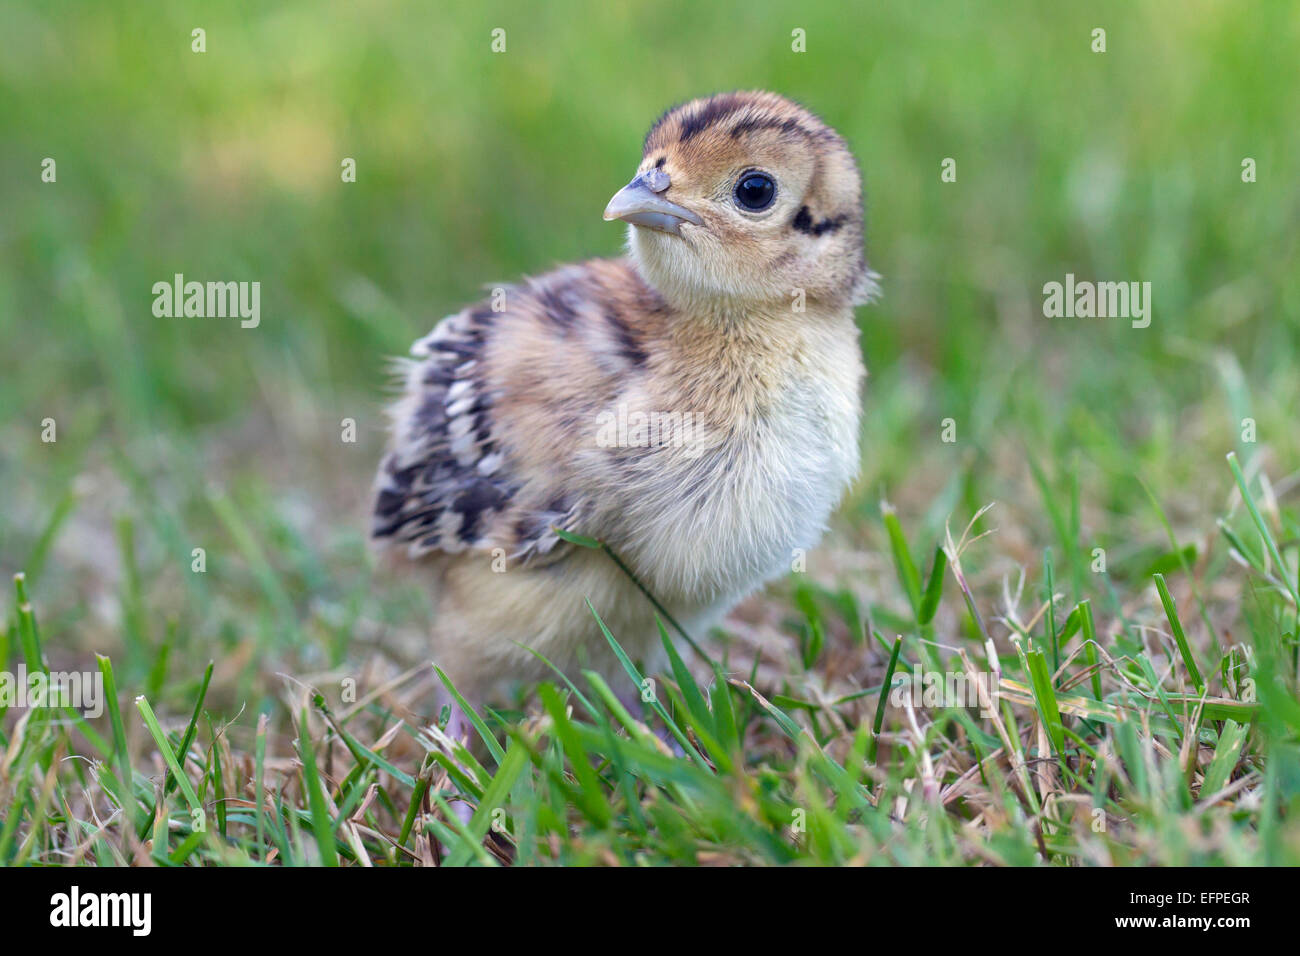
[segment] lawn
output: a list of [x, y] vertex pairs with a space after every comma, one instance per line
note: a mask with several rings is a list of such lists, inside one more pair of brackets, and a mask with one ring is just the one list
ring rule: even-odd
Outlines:
[[[693, 4], [222, 2], [151, 5], [13, 0], [0, 15], [0, 492], [0, 864], [158, 865], [712, 864], [1300, 865], [1300, 426], [1299, 7], [1287, 2], [1108, 2], [1060, 11], [1035, 2]], [[860, 478], [806, 565], [741, 605], [718, 632], [685, 637], [664, 621], [674, 667], [654, 676], [654, 701], [629, 714], [614, 687], [589, 672], [567, 673], [478, 718], [474, 754], [448, 745], [432, 700], [441, 684], [425, 643], [433, 611], [417, 580], [375, 561], [366, 539], [371, 478], [383, 447], [390, 358], [492, 284], [621, 249], [624, 233], [600, 212], [636, 168], [643, 133], [665, 107], [699, 94], [766, 87], [803, 102], [843, 133], [857, 154], [868, 190], [868, 254], [885, 294], [858, 313], [868, 370]], [[153, 286], [175, 278], [259, 282], [261, 321], [157, 316]], [[1150, 322], [1046, 315], [1044, 285], [1068, 280], [1150, 283]], [[98, 716], [4, 698], [4, 677], [48, 671], [100, 675], [106, 703]], [[476, 809], [467, 824], [448, 808], [459, 799]]]

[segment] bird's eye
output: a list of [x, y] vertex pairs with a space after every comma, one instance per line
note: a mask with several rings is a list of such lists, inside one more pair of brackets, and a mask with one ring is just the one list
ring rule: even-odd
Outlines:
[[774, 202], [776, 191], [776, 185], [772, 178], [764, 172], [750, 171], [741, 175], [736, 183], [734, 191], [734, 200], [739, 207], [747, 211], [756, 212], [767, 208]]

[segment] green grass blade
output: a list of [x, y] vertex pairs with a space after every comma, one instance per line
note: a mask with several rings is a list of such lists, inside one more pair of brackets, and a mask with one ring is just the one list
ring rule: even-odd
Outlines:
[[868, 761], [874, 764], [877, 754], [878, 738], [882, 730], [889, 695], [892, 688], [892, 681], [898, 662], [901, 650], [902, 640], [901, 634], [895, 641], [892, 648], [878, 699], [876, 711], [873, 722], [871, 739], [868, 748]]
[[1199, 693], [1205, 693], [1206, 685], [1194, 658], [1181, 624], [1174, 601], [1168, 589], [1163, 575], [1155, 574], [1154, 579], [1161, 602], [1186, 669]]
[[438, 666], [434, 665], [435, 672], [445, 688], [452, 696], [461, 709], [464, 715], [474, 728], [498, 766], [504, 757], [504, 751], [482, 719], [459, 692], [444, 672]]
[[1064, 752], [1064, 734], [1058, 700], [1045, 657], [1041, 649], [1035, 648], [1025, 652], [1026, 668], [1030, 678], [1035, 703], [1055, 752], [1059, 756]]
[[161, 755], [173, 778], [178, 784], [191, 810], [202, 812], [202, 804], [183, 770], [147, 700], [142, 695], [136, 699], [136, 705]]
[[114, 756], [117, 768], [117, 778], [122, 790], [119, 797], [123, 811], [130, 819], [138, 821], [140, 809], [134, 798], [133, 773], [123, 717], [111, 661], [107, 656], [96, 654], [97, 663], [104, 680], [105, 707], [108, 711], [114, 746]]
[[1209, 765], [1204, 775], [1201, 791], [1202, 799], [1219, 792], [1227, 785], [1231, 774], [1241, 758], [1242, 749], [1249, 732], [1249, 725], [1244, 725], [1230, 719], [1225, 722]]
[[1278, 575], [1284, 582], [1295, 606], [1300, 610], [1300, 586], [1287, 572], [1288, 567], [1282, 558], [1275, 539], [1249, 491], [1235, 452], [1231, 452], [1226, 456], [1245, 504], [1275, 566], [1278, 570]]
[[[607, 641], [637, 688], [644, 686], [644, 678], [630, 658], [608, 629], [588, 599], [586, 604]], [[662, 720], [687, 754], [702, 767], [708, 768], [704, 759], [696, 750], [679, 726], [672, 718], [656, 695], [650, 702], [651, 706]]]
[[308, 796], [311, 824], [323, 865], [336, 868], [339, 862], [334, 832], [334, 825], [326, 803], [322, 782], [317, 769], [312, 743], [308, 737], [308, 712], [305, 707], [301, 713], [297, 746], [302, 765], [301, 775]]
[[881, 511], [889, 540], [897, 574], [914, 614], [919, 614], [921, 595], [920, 577], [912, 558], [903, 532], [893, 507], [882, 502]]
[[918, 624], [925, 625], [931, 623], [937, 611], [941, 599], [945, 576], [948, 564], [947, 555], [941, 546], [937, 546], [929, 578], [921, 598], [917, 614]]
[[1084, 648], [1085, 658], [1092, 671], [1090, 678], [1091, 687], [1095, 698], [1101, 701], [1103, 694], [1101, 673], [1098, 664], [1098, 646], [1090, 600], [1084, 600], [1078, 606], [1083, 636], [1085, 643]]

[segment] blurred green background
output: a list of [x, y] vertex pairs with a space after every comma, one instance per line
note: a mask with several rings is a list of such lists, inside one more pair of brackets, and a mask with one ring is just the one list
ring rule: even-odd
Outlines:
[[[383, 438], [387, 359], [491, 284], [571, 260], [620, 253], [623, 229], [600, 220], [605, 201], [634, 171], [644, 131], [667, 105], [722, 89], [769, 88], [801, 101], [846, 135], [867, 177], [870, 261], [883, 277], [884, 299], [860, 313], [869, 378], [862, 481], [836, 527], [849, 552], [884, 548], [875, 508], [888, 495], [926, 535], [990, 500], [1003, 500], [1001, 549], [1028, 562], [1053, 534], [1029, 477], [1080, 486], [1086, 536], [1124, 557], [1164, 538], [1136, 479], [1152, 486], [1178, 527], [1209, 528], [1231, 485], [1221, 456], [1235, 446], [1250, 465], [1283, 477], [1300, 462], [1300, 268], [1299, 6], [1292, 2], [1101, 2], [1086, 9], [1036, 3], [502, 3], [184, 2], [161, 5], [9, 0], [0, 12], [0, 571], [28, 570], [45, 611], [47, 642], [126, 653], [125, 686], [163, 683], [156, 652], [232, 657], [217, 679], [245, 691], [285, 653], [335, 663], [355, 647], [358, 620], [418, 621], [420, 598], [375, 600], [364, 543], [368, 486]], [[1041, 286], [1070, 272], [1082, 279], [1152, 282], [1155, 318], [1145, 331], [1118, 320], [1043, 318]], [[261, 327], [245, 331], [235, 319], [155, 319], [151, 286], [180, 272], [190, 279], [261, 281]], [[192, 547], [208, 549], [209, 579], [188, 573]], [[1241, 445], [1240, 421], [1257, 420], [1259, 443]], [[356, 418], [360, 441], [339, 442], [342, 418]], [[939, 442], [942, 419], [957, 421], [958, 443]], [[206, 29], [207, 53], [191, 53], [192, 28]], [[39, 441], [44, 418], [57, 420], [58, 442]], [[356, 158], [357, 182], [340, 182], [343, 158]], [[40, 181], [43, 158], [57, 160], [57, 183]], [[1242, 158], [1257, 161], [1258, 182], [1242, 183]], [[940, 182], [944, 158], [957, 160], [957, 182]], [[506, 30], [506, 53], [490, 52], [492, 29]], [[1091, 52], [1095, 27], [1107, 30], [1105, 54]], [[793, 29], [806, 30], [806, 53], [791, 52]]]

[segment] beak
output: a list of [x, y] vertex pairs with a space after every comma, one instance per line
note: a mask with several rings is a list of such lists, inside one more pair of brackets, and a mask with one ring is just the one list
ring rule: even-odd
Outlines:
[[661, 169], [654, 169], [637, 177], [612, 197], [602, 216], [607, 221], [618, 219], [636, 225], [679, 236], [681, 223], [686, 222], [696, 225], [702, 224], [702, 219], [694, 213], [663, 198], [660, 193], [665, 192], [670, 184], [667, 174]]

